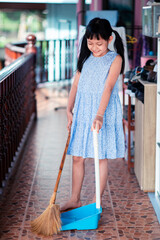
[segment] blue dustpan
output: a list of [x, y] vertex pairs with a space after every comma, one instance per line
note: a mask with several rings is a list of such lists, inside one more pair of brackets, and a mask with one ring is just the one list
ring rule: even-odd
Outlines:
[[96, 203], [94, 203], [74, 209], [70, 211], [62, 213], [61, 216], [61, 220], [62, 224], [61, 231], [68, 230], [74, 230], [72, 229], [82, 230], [97, 229], [98, 227], [98, 222], [100, 218], [100, 214], [102, 213], [102, 209], [100, 205], [100, 186], [99, 167], [98, 148], [98, 135], [96, 130], [94, 128], [93, 133], [94, 155], [95, 155], [95, 164], [96, 192]]

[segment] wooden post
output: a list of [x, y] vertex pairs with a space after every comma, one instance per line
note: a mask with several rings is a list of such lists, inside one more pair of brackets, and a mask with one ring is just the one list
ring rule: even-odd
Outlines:
[[36, 39], [35, 35], [31, 34], [29, 34], [26, 39], [28, 43], [27, 44], [25, 48], [27, 54], [31, 53], [35, 53], [36, 55], [37, 50], [35, 45], [36, 41]]
[[80, 25], [85, 25], [85, 1], [83, 0], [79, 0], [77, 4], [77, 14], [78, 26], [78, 30]]
[[90, 6], [90, 10], [93, 11], [99, 11], [103, 10], [103, 0], [92, 0]]
[[35, 45], [36, 41], [36, 36], [32, 34], [29, 34], [26, 39], [28, 43], [27, 44], [25, 47], [25, 50], [26, 54], [34, 53], [35, 54], [34, 63], [31, 68], [30, 70], [31, 72], [31, 76], [33, 80], [33, 84], [32, 88], [33, 94], [33, 99], [34, 103], [33, 108], [33, 112], [35, 112], [35, 121], [37, 118], [37, 109], [36, 104], [37, 106], [35, 94], [36, 86], [37, 85], [36, 82], [36, 75], [35, 71], [36, 63], [36, 56], [37, 50]]

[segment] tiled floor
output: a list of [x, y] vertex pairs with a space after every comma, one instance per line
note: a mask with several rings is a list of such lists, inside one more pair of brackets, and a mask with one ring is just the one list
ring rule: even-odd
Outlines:
[[[52, 237], [42, 238], [35, 235], [30, 231], [30, 221], [40, 214], [48, 206], [49, 200], [52, 194], [67, 136], [66, 125], [66, 117], [64, 108], [54, 112], [54, 106], [59, 106], [66, 105], [66, 98], [62, 97], [56, 98], [52, 89], [40, 89], [37, 91], [38, 105], [38, 119], [34, 128], [26, 145], [24, 154], [15, 177], [11, 179], [3, 195], [0, 199], [0, 239], [4, 240], [51, 239], [84, 239], [88, 240], [91, 239], [96, 240], [101, 239], [105, 240], [110, 239], [119, 239], [123, 240], [127, 239], [144, 240], [156, 240], [160, 239], [160, 225], [157, 220], [156, 216], [147, 194], [140, 190], [135, 176], [128, 173], [127, 167], [124, 161], [120, 159], [116, 160], [109, 160], [109, 176], [108, 183], [105, 190], [102, 206], [103, 210], [98, 229], [87, 231], [66, 231]], [[57, 204], [63, 204], [69, 197], [71, 189], [71, 158], [67, 156], [57, 196]], [[86, 174], [82, 191], [81, 197], [84, 205], [90, 203], [94, 193], [94, 165], [92, 159], [86, 159]], [[45, 96], [50, 96], [47, 100]]]

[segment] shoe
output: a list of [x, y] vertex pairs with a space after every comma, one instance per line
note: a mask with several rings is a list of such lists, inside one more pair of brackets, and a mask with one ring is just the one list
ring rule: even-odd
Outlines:
[[138, 90], [135, 92], [135, 94], [136, 98], [142, 102], [143, 104], [144, 102], [144, 92], [142, 92]]
[[133, 92], [131, 92], [130, 95], [130, 97], [133, 97], [131, 98], [135, 97], [135, 93]]
[[139, 74], [134, 75], [131, 80], [133, 82], [134, 82], [141, 78], [141, 73], [137, 73]]
[[130, 78], [130, 75], [132, 71], [127, 71], [125, 74], [124, 79], [124, 83], [127, 83]]
[[130, 95], [131, 94], [131, 90], [127, 89], [125, 91], [126, 94]]
[[131, 75], [131, 80], [130, 78], [131, 82], [133, 82], [138, 81], [136, 80], [141, 78], [141, 73], [143, 69], [144, 68], [142, 68], [138, 66], [139, 67], [136, 67], [133, 71]]
[[150, 71], [147, 78], [147, 81], [157, 83], [157, 73], [158, 72]]
[[138, 67], [135, 68], [131, 70], [126, 72], [124, 78], [124, 83], [127, 83], [129, 80], [134, 81], [134, 77], [136, 81], [136, 77], [137, 75], [139, 79], [139, 73], [141, 72], [142, 68], [138, 66]]
[[134, 91], [134, 93], [138, 90], [144, 92], [144, 86], [139, 82], [135, 82], [137, 83], [133, 83], [131, 89], [133, 93]]
[[126, 90], [125, 91], [126, 94], [130, 95], [131, 94], [132, 84], [132, 83], [129, 79], [128, 84], [128, 86]]
[[144, 68], [143, 69], [141, 72], [141, 79], [145, 81], [147, 81], [148, 75], [149, 75], [149, 71]]

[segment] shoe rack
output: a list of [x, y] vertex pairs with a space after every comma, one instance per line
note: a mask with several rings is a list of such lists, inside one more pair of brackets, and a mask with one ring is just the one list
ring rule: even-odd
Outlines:
[[123, 97], [123, 110], [125, 106], [125, 101], [127, 96], [128, 98], [128, 107], [127, 121], [123, 116], [123, 124], [124, 134], [125, 138], [126, 138], [126, 129], [128, 132], [127, 139], [124, 140], [128, 143], [127, 152], [127, 159], [123, 159], [127, 162], [129, 172], [132, 173], [134, 166], [134, 156], [131, 155], [131, 132], [135, 130], [135, 123], [134, 119], [131, 118], [131, 97], [130, 95], [125, 93], [126, 89], [128, 88], [127, 84], [124, 83], [124, 76], [122, 81]]

